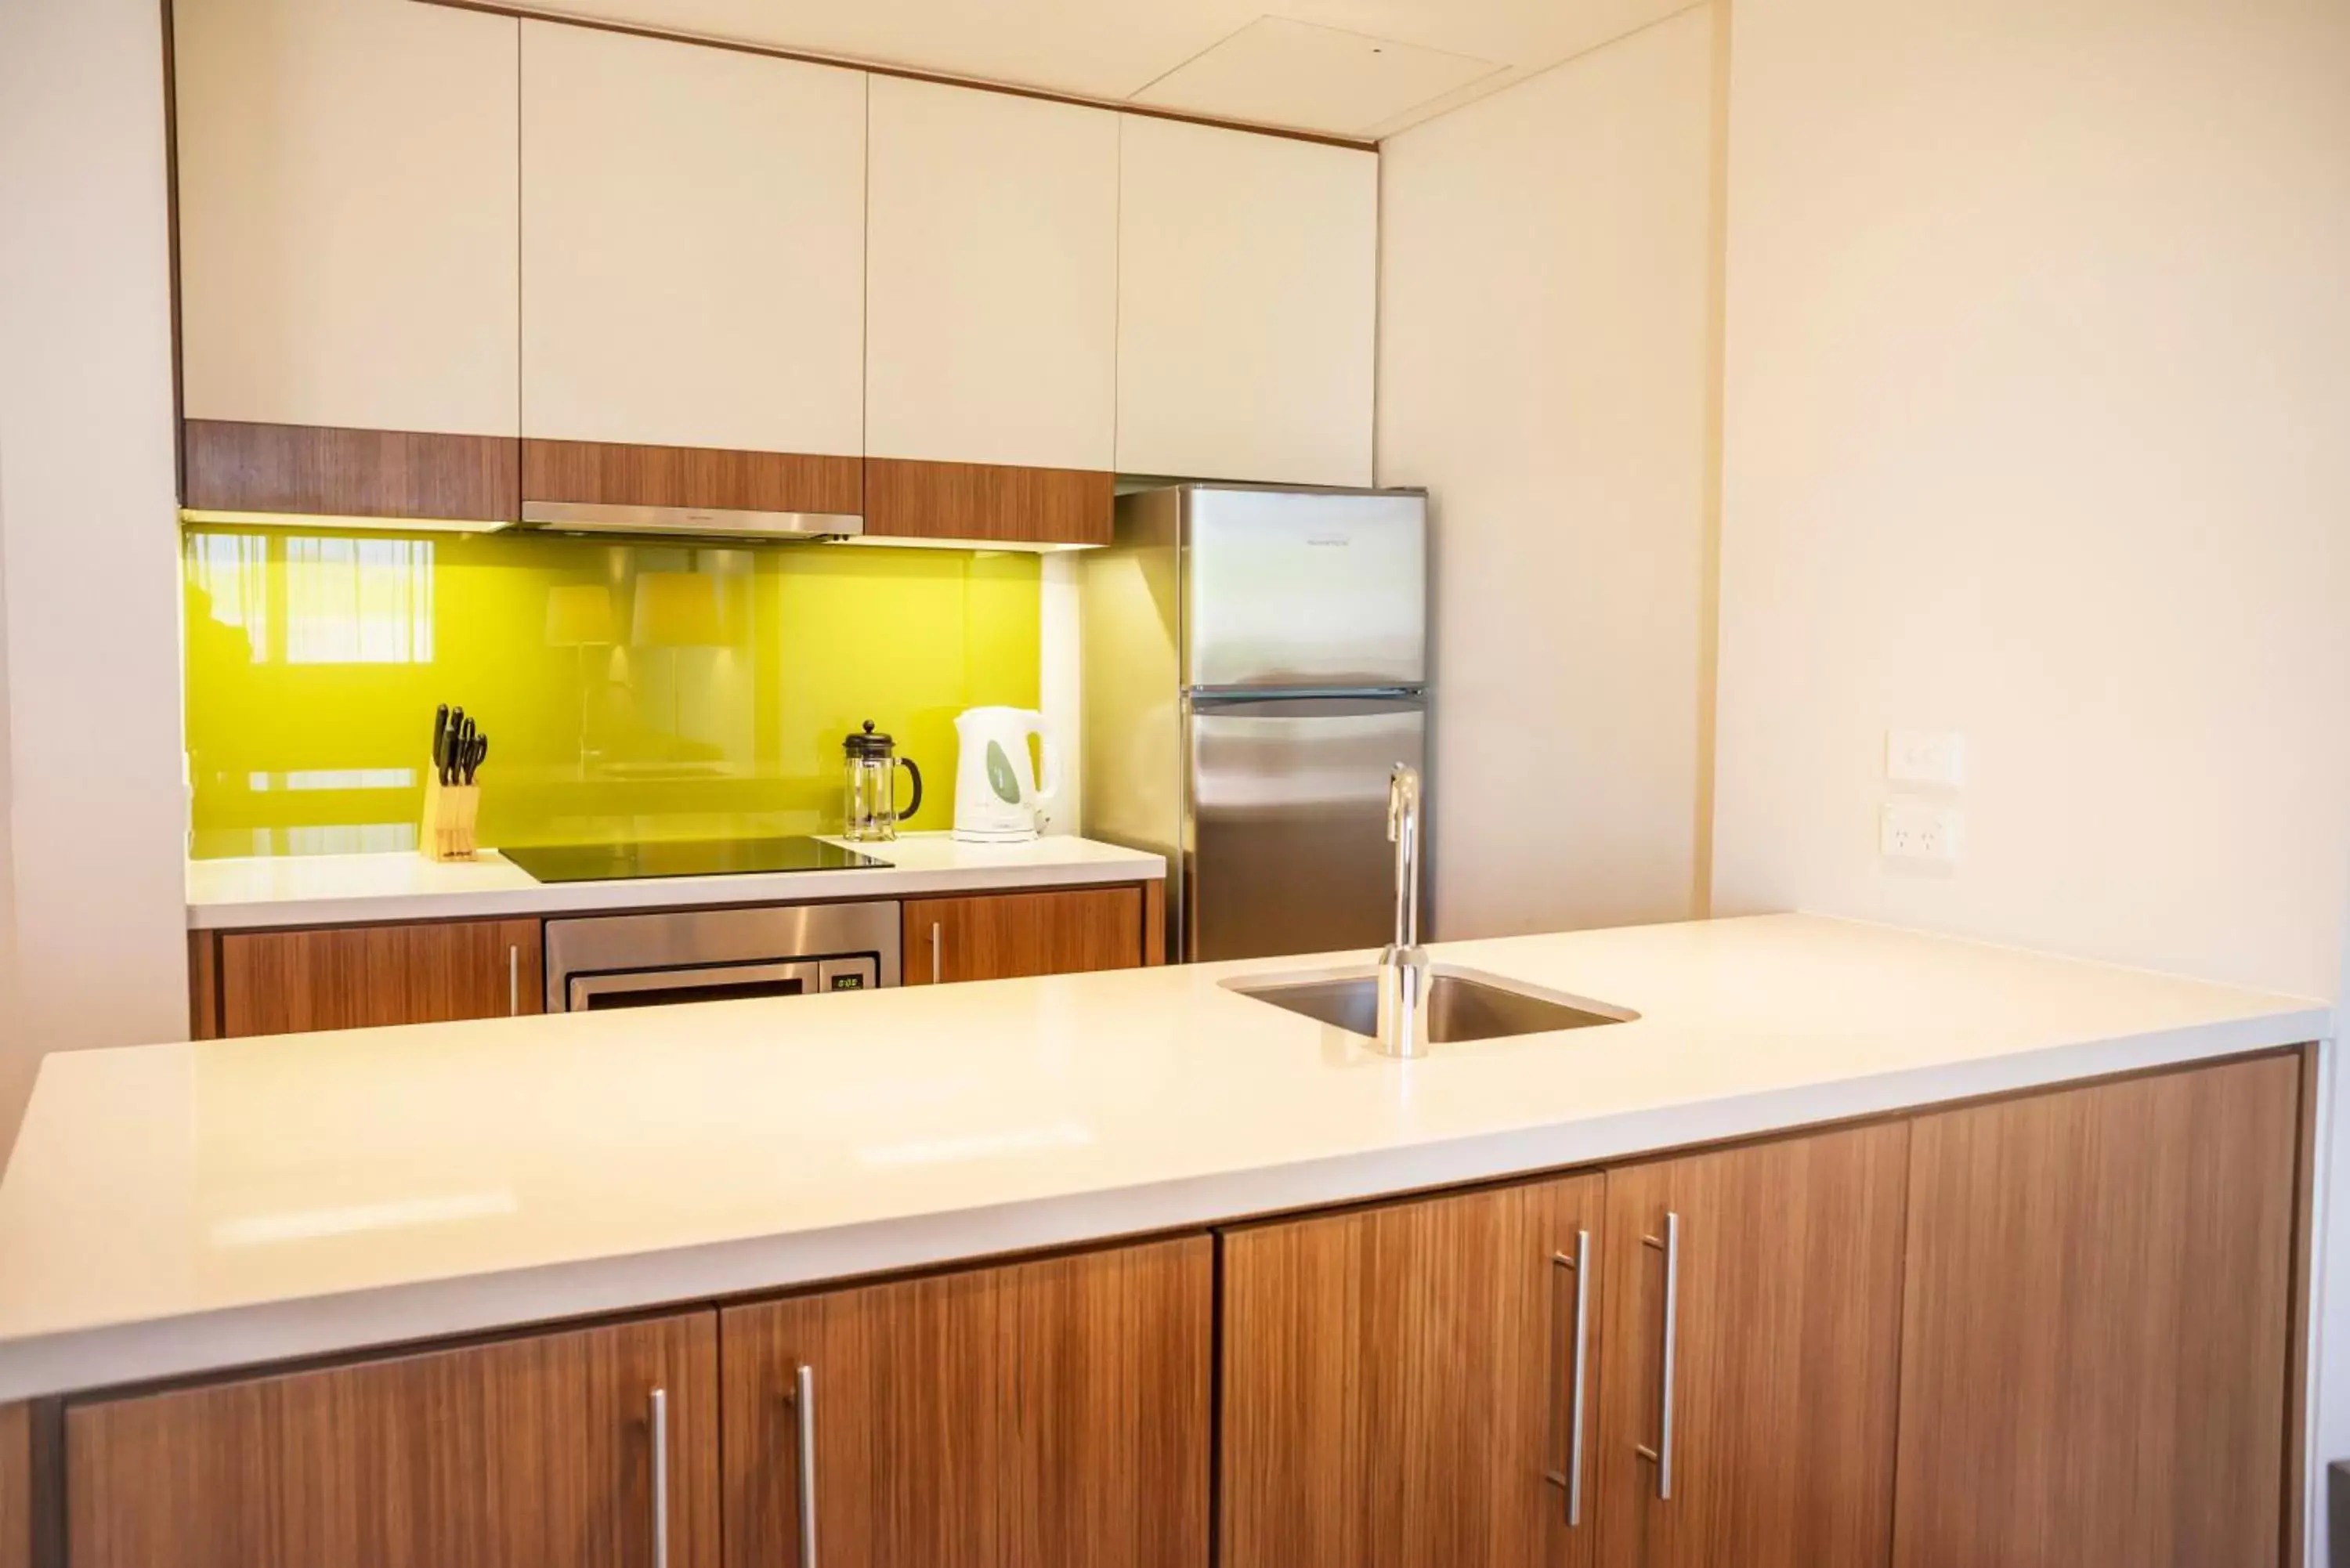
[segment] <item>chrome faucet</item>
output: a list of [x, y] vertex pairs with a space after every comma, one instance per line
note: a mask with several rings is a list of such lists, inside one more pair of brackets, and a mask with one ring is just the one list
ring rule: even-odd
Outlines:
[[1421, 871], [1421, 778], [1417, 769], [1399, 762], [1391, 772], [1388, 816], [1388, 836], [1396, 846], [1396, 891], [1394, 940], [1380, 954], [1377, 992], [1377, 1041], [1383, 1053], [1402, 1058], [1425, 1055], [1429, 1043], [1429, 971], [1426, 954], [1419, 944], [1419, 909]]
[[1388, 805], [1388, 838], [1396, 847], [1395, 919], [1392, 950], [1418, 947], [1420, 853], [1421, 783], [1418, 771], [1400, 762], [1392, 768]]

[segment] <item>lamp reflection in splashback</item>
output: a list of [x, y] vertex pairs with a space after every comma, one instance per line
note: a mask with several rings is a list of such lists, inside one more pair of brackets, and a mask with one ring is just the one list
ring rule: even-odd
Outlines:
[[[718, 576], [702, 572], [661, 570], [639, 572], [634, 580], [631, 647], [668, 649], [671, 730], [676, 760], [683, 763], [696, 755], [683, 720], [686, 650], [723, 649]], [[696, 658], [695, 671], [704, 691], [717, 684], [717, 660]]]
[[546, 641], [549, 647], [576, 649], [578, 662], [579, 704], [578, 758], [583, 775], [596, 754], [591, 739], [598, 695], [609, 678], [609, 652], [613, 642], [612, 592], [602, 583], [573, 583], [550, 586], [546, 597]]

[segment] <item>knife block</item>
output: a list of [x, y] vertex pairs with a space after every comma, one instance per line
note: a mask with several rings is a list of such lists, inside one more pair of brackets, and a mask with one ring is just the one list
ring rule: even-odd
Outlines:
[[479, 785], [442, 785], [435, 771], [428, 771], [418, 849], [426, 858], [439, 863], [474, 859], [477, 850], [476, 830], [480, 792]]

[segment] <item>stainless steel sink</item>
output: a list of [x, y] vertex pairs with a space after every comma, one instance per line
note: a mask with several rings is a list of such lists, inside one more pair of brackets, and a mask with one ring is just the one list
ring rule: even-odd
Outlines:
[[1326, 1025], [1326, 1046], [1343, 1057], [1352, 1053], [1351, 1036], [1381, 1054], [1402, 1061], [1421, 1057], [1434, 1048], [1629, 1022], [1638, 1016], [1625, 1010], [1431, 961], [1419, 940], [1422, 782], [1417, 767], [1398, 762], [1389, 777], [1387, 836], [1396, 846], [1395, 934], [1376, 965], [1312, 973], [1233, 976], [1220, 982], [1226, 988]]
[[[1629, 1022], [1638, 1014], [1585, 999], [1568, 996], [1450, 965], [1430, 965], [1428, 1010], [1430, 1044], [1454, 1044]], [[1240, 976], [1222, 981], [1226, 989], [1356, 1034], [1377, 1039], [1378, 975], [1373, 968], [1306, 974]]]

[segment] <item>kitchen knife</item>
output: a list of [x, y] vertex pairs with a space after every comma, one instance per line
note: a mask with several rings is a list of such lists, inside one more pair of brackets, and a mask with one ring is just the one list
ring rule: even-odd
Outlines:
[[432, 759], [436, 770], [444, 765], [444, 752], [450, 711], [448, 705], [443, 703], [439, 706], [434, 722], [432, 749]]
[[463, 780], [467, 785], [474, 784], [478, 768], [485, 758], [489, 748], [489, 742], [486, 734], [477, 732], [472, 745]]

